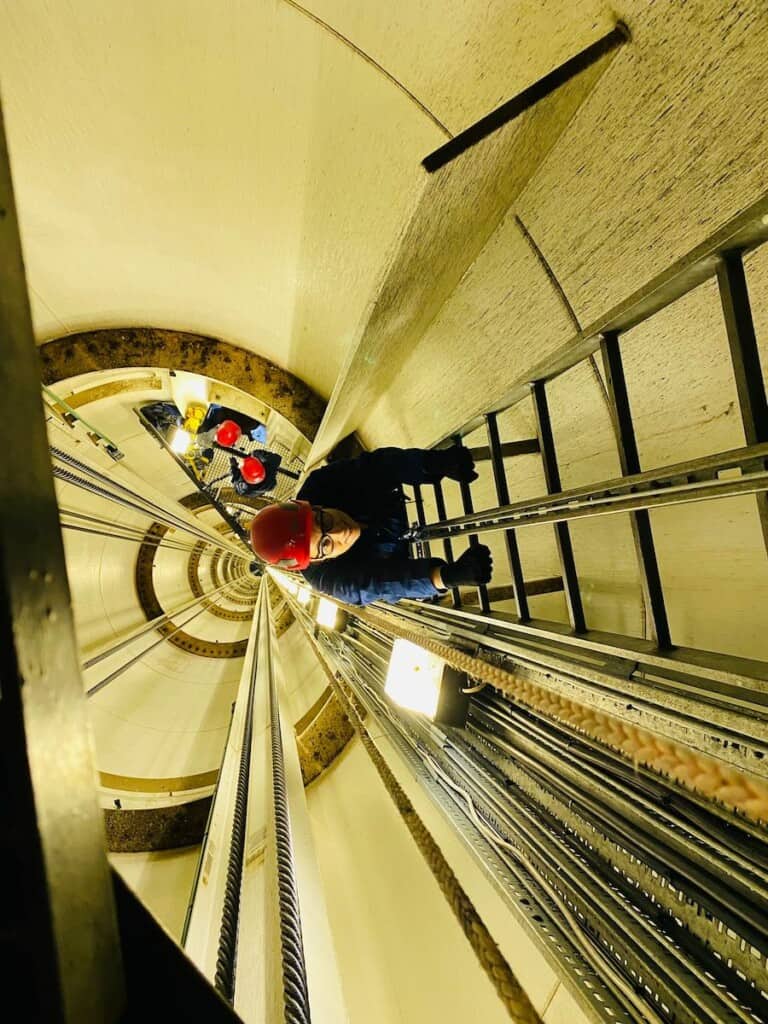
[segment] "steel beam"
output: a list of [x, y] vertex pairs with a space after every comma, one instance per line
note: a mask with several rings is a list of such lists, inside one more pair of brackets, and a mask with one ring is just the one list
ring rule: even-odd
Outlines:
[[93, 764], [65, 564], [40, 391], [40, 374], [31, 320], [8, 156], [0, 113], [0, 327], [4, 350], [0, 364], [0, 389], [8, 422], [24, 424], [24, 444], [5, 444], [0, 484], [0, 638], [3, 654], [0, 709], [0, 782], [3, 794], [3, 827], [0, 831], [0, 871], [4, 879], [3, 926], [0, 935], [4, 1003], [27, 1020], [81, 1024], [86, 1021], [115, 1022], [122, 1020], [125, 1000], [120, 945]]
[[[418, 483], [413, 486], [415, 508], [416, 508], [417, 521], [420, 526], [425, 525], [426, 521], [422, 489]], [[421, 553], [420, 557], [432, 558], [429, 542], [421, 542]]]
[[[486, 429], [488, 440], [488, 450], [491, 461], [497, 498], [500, 505], [509, 504], [509, 492], [503, 463], [505, 446], [501, 445], [496, 414], [492, 413], [486, 417]], [[516, 536], [513, 530], [506, 530], [505, 535], [505, 544], [518, 615], [521, 621], [527, 620], [530, 616], [524, 577]], [[541, 449], [537, 438], [536, 451]]]
[[[575, 633], [584, 632], [586, 625], [568, 524], [563, 520], [555, 521], [554, 529], [570, 622]], [[561, 483], [544, 381], [536, 381], [531, 388], [547, 492], [553, 494], [561, 491]]]
[[[540, 446], [537, 438], [522, 439], [498, 444], [502, 459], [540, 453]], [[468, 449], [475, 462], [492, 460], [494, 456], [490, 442], [488, 446], [473, 447]], [[493, 412], [491, 416], [497, 416]]]
[[[768, 490], [768, 471], [760, 468], [768, 458], [768, 443], [738, 449], [633, 475], [556, 493], [541, 498], [488, 509], [409, 531], [410, 539], [437, 539], [460, 536], [470, 532], [478, 533], [550, 523], [566, 522], [575, 519], [722, 497]], [[739, 471], [739, 476], [728, 471]]]
[[[607, 333], [600, 344], [605, 367], [608, 398], [613, 415], [619, 456], [622, 473], [626, 476], [640, 473], [641, 469], [619, 343], [617, 333]], [[630, 520], [637, 558], [645, 606], [649, 614], [654, 637], [660, 649], [671, 647], [670, 633], [662, 583], [656, 555], [649, 512], [643, 508], [630, 513]]]
[[[740, 251], [732, 251], [724, 253], [716, 271], [745, 438], [748, 446], [768, 441], [768, 405], [764, 380], [751, 309], [747, 282]], [[755, 496], [764, 544], [768, 551], [768, 497], [763, 491]]]
[[[463, 480], [459, 482], [463, 510], [467, 515], [471, 515], [474, 510], [470, 484]], [[479, 604], [482, 611], [486, 613], [490, 611], [490, 607], [487, 586], [481, 585], [476, 588]], [[468, 538], [470, 547], [477, 547], [480, 543], [479, 538], [474, 534], [469, 534]]]
[[[444, 522], [447, 518], [447, 514], [441, 481], [438, 481], [433, 484], [438, 521]], [[452, 544], [447, 534], [443, 541], [444, 556], [449, 565], [454, 562], [453, 549]], [[454, 608], [461, 608], [461, 600], [459, 587], [451, 588], [451, 595]]]

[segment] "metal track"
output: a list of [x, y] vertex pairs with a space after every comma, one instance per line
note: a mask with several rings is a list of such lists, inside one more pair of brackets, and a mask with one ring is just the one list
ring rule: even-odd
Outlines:
[[[411, 528], [407, 535], [409, 540], [422, 542], [452, 537], [553, 523], [620, 512], [634, 512], [656, 507], [768, 490], [768, 472], [763, 467], [768, 457], [768, 444], [763, 443], [650, 471], [556, 493], [533, 501], [527, 500]], [[740, 476], [721, 478], [719, 474], [738, 469]]]
[[[370, 664], [356, 654], [345, 650], [342, 643], [341, 649], [329, 646], [328, 653], [364, 708], [371, 714], [411, 769], [425, 791], [441, 812], [451, 823], [470, 852], [478, 861], [500, 895], [524, 929], [537, 945], [554, 970], [565, 982], [591, 1020], [616, 1024], [636, 1024], [638, 1019], [595, 969], [574, 939], [572, 928], [550, 896], [523, 862], [509, 860], [480, 833], [467, 815], [465, 807], [446, 786], [440, 786], [424, 763], [424, 735], [389, 709], [382, 710], [382, 701], [371, 689], [368, 681], [376, 677]], [[329, 638], [320, 634], [319, 641], [328, 645]], [[378, 683], [384, 683], [380, 673]]]
[[[284, 1017], [286, 1024], [310, 1024], [311, 1017], [304, 952], [300, 908], [295, 876], [292, 835], [287, 792], [278, 693], [272, 664], [271, 637], [262, 647], [267, 660], [266, 671], [268, 677], [271, 748], [272, 791], [277, 869], [278, 895], [284, 1002]], [[262, 588], [260, 630], [270, 632], [268, 588]]]
[[[467, 744], [484, 760], [587, 841], [613, 866], [617, 866], [666, 910], [669, 917], [685, 915], [687, 927], [702, 941], [757, 982], [768, 956], [768, 856], [764, 847], [747, 831], [703, 813], [698, 824], [685, 819], [683, 800], [676, 799], [669, 787], [610, 758], [559, 734], [547, 721], [519, 711], [503, 701], [482, 694], [474, 703]], [[747, 945], [729, 939], [728, 928], [739, 935]]]
[[[407, 759], [443, 812], [449, 816], [496, 883], [507, 873], [524, 882], [523, 892], [499, 885], [517, 916], [526, 916], [534, 900], [548, 931], [533, 931], [551, 955], [551, 936], [558, 935], [557, 969], [581, 997], [595, 981], [581, 972], [587, 948], [605, 983], [617, 972], [621, 985], [609, 984], [613, 1002], [587, 1001], [592, 1019], [643, 1019], [620, 986], [646, 1001], [651, 1019], [689, 1024], [768, 1021], [765, 980], [768, 951], [768, 858], [763, 830], [705, 808], [662, 777], [634, 769], [618, 756], [549, 719], [515, 705], [489, 688], [473, 698], [467, 730], [451, 730], [447, 739], [436, 729], [400, 715], [381, 696], [389, 646], [385, 635], [355, 619], [342, 638], [332, 642], [339, 667], [365, 705]], [[489, 843], [494, 856], [480, 853]], [[574, 926], [583, 934], [574, 941]]]

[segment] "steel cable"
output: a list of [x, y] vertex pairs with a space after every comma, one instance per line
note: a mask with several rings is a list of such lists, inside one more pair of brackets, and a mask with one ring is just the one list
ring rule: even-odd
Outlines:
[[[50, 447], [53, 458], [71, 468], [65, 469], [60, 466], [53, 466], [54, 476], [106, 499], [138, 512], [143, 515], [153, 518], [205, 540], [223, 549], [236, 553], [241, 559], [245, 557], [240, 550], [222, 540], [218, 541], [203, 529], [195, 527], [167, 510], [96, 469], [55, 447]], [[82, 478], [72, 471], [73, 468], [93, 478], [98, 484]]]
[[276, 850], [285, 1014], [286, 1024], [310, 1024], [311, 1018], [303, 944], [300, 910], [295, 878], [293, 849], [286, 783], [284, 751], [282, 742], [278, 696], [269, 650], [269, 689], [273, 794]]
[[219, 934], [214, 984], [221, 995], [231, 1003], [234, 999], [234, 989], [242, 873], [244, 853], [248, 791], [253, 728], [252, 724], [257, 667], [257, 659], [255, 654], [252, 663], [239, 764], [223, 902]]

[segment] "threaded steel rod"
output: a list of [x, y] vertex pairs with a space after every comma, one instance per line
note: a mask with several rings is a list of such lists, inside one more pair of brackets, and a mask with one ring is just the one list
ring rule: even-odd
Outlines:
[[[281, 733], [279, 703], [276, 682], [271, 662], [271, 648], [266, 644], [268, 666], [274, 815], [284, 998], [284, 1017], [287, 1024], [310, 1024], [311, 1018], [298, 894], [295, 877], [293, 848], [286, 782], [284, 752]], [[266, 617], [268, 597], [265, 592], [263, 602], [263, 616]]]
[[[251, 751], [252, 746], [254, 698], [258, 665], [257, 654], [254, 650], [251, 669], [237, 781], [224, 896], [220, 926], [214, 985], [221, 995], [231, 1003], [234, 999], [235, 971], [239, 922], [240, 898], [246, 829], [247, 801], [249, 788]], [[266, 587], [260, 588], [256, 615], [260, 614], [264, 602]], [[259, 633], [263, 622], [259, 619], [254, 643], [258, 645]]]

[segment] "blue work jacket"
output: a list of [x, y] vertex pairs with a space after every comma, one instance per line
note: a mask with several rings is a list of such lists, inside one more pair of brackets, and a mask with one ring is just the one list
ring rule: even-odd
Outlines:
[[348, 604], [363, 605], [376, 601], [394, 603], [403, 598], [424, 599], [443, 593], [435, 587], [430, 578], [432, 570], [444, 562], [438, 558], [416, 559], [409, 557], [409, 545], [401, 538], [408, 527], [402, 484], [420, 484], [432, 482], [439, 478], [431, 464], [435, 459], [434, 452], [417, 449], [401, 449], [389, 447], [365, 453], [357, 458], [333, 463], [312, 472], [296, 496], [316, 506], [339, 509], [351, 516], [363, 527], [361, 535], [351, 548], [341, 556], [311, 565], [302, 573], [312, 588]]

